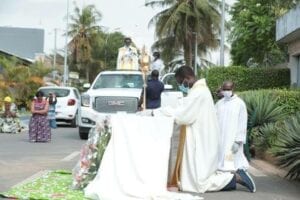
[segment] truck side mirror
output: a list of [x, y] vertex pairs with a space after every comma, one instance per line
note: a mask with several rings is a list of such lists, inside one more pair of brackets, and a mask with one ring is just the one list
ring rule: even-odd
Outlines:
[[169, 84], [165, 84], [164, 87], [165, 90], [172, 90], [173, 88], [173, 86]]
[[83, 86], [84, 89], [89, 89], [91, 85], [89, 84], [91, 83], [87, 83], [83, 84]]

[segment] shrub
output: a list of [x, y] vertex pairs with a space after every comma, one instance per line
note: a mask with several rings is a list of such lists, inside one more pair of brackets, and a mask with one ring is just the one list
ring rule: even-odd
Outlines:
[[277, 157], [279, 165], [288, 169], [288, 172], [287, 177], [291, 178], [292, 179], [299, 179], [300, 175], [300, 113], [297, 113], [296, 115], [290, 118], [285, 120], [284, 125], [285, 126], [281, 129], [276, 142], [274, 146], [272, 148], [271, 146], [271, 151], [275, 157]]
[[282, 122], [279, 122], [275, 123], [271, 123], [265, 124], [259, 128], [258, 128], [254, 130], [253, 131], [252, 135], [254, 135], [253, 140], [254, 145], [256, 149], [257, 150], [261, 153], [263, 153], [267, 151], [271, 148], [273, 147], [277, 140], [277, 138], [280, 133], [280, 131], [282, 127]]
[[278, 89], [272, 89], [266, 90], [268, 89], [264, 90], [260, 90], [248, 91], [240, 92], [239, 95], [241, 95], [243, 97], [247, 98], [246, 95], [247, 97], [249, 92], [250, 94], [251, 92], [252, 96], [257, 94], [260, 93], [265, 93], [266, 95], [270, 95], [273, 97], [272, 98], [276, 99], [276, 106], [283, 107], [284, 112], [288, 114], [289, 115], [293, 115], [297, 112], [300, 111], [300, 90], [296, 90]]
[[287, 115], [286, 111], [284, 110], [284, 106], [278, 105], [277, 102], [277, 98], [275, 97], [270, 93], [263, 90], [261, 91], [249, 91], [242, 93], [238, 94], [245, 102], [247, 107], [248, 115], [248, 127], [253, 128], [251, 127], [256, 127], [261, 126], [268, 123], [274, 123], [278, 121], [283, 120]]
[[266, 144], [267, 139], [263, 138], [264, 139], [257, 149], [255, 142], [262, 138], [262, 135], [259, 134], [260, 128], [265, 125], [270, 123], [274, 123], [278, 121], [282, 120], [286, 117], [286, 113], [283, 106], [278, 106], [276, 103], [276, 99], [271, 94], [264, 91], [246, 91], [238, 95], [245, 101], [247, 107], [248, 117], [248, 124], [247, 145], [245, 145], [245, 153], [248, 159], [250, 159], [250, 149], [252, 149], [252, 155], [255, 155], [257, 153], [253, 150], [259, 150], [258, 154], [264, 152], [264, 149], [262, 150], [259, 148]]
[[236, 91], [241, 91], [262, 89], [275, 88], [290, 88], [290, 70], [287, 68], [257, 68], [235, 67], [214, 67], [216, 68], [211, 68], [200, 72], [202, 76], [206, 78], [208, 85], [212, 91], [216, 91], [219, 86], [222, 85], [223, 81], [227, 80], [231, 80], [235, 82], [236, 86]]
[[284, 106], [285, 111], [290, 115], [296, 114], [299, 110], [300, 112], [300, 90], [291, 90], [283, 89], [281, 90], [278, 89], [271, 91], [276, 98], [277, 96], [277, 105], [280, 106]]

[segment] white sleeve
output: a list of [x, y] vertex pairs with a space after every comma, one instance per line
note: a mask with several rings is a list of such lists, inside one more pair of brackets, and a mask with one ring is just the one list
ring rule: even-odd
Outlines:
[[161, 61], [161, 65], [159, 73], [161, 76], [163, 74], [165, 66], [162, 60]]
[[120, 49], [118, 49], [118, 53], [117, 62], [117, 69], [120, 69], [121, 59], [122, 56], [120, 52]]
[[134, 55], [133, 53], [132, 57], [133, 56], [132, 58], [134, 63], [134, 67], [135, 65], [138, 71], [139, 68], [139, 63], [138, 65], [139, 56], [136, 48], [133, 48]]
[[239, 109], [239, 120], [238, 127], [237, 131], [238, 131], [236, 135], [235, 141], [240, 142], [242, 142], [244, 144], [246, 143], [247, 129], [247, 118], [248, 120], [247, 110], [246, 106], [244, 102], [241, 102]]

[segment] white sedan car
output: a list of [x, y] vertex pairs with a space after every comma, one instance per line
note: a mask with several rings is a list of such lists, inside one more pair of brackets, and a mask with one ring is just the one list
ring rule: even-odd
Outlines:
[[80, 105], [80, 94], [77, 88], [71, 87], [51, 86], [47, 86], [43, 87], [40, 87], [38, 90], [43, 92], [46, 98], [47, 97], [49, 96], [49, 93], [53, 93], [55, 94], [57, 98], [56, 109], [56, 121], [59, 122], [63, 122], [70, 123], [71, 127], [77, 127], [78, 125], [78, 115], [80, 111], [80, 109], [78, 109]]

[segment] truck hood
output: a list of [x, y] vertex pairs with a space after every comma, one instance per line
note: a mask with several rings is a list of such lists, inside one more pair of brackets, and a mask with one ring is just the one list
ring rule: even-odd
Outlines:
[[135, 97], [140, 98], [142, 90], [143, 89], [135, 88], [102, 88], [100, 89], [93, 89], [86, 92], [85, 94], [89, 95], [91, 98], [101, 96], [118, 96]]

